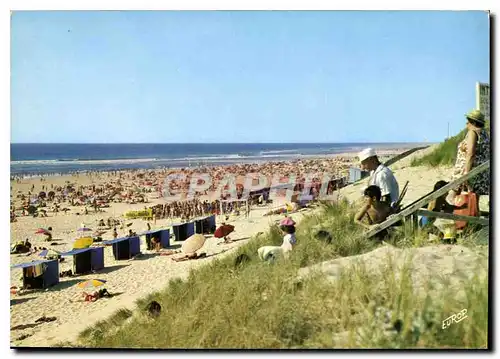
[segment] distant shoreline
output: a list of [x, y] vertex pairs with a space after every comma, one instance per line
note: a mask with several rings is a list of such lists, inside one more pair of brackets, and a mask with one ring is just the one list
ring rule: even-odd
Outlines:
[[[134, 159], [90, 160], [88, 165], [94, 164], [107, 166], [112, 165], [117, 166], [114, 168], [98, 168], [98, 166], [71, 171], [67, 170], [58, 171], [54, 170], [46, 172], [43, 171], [43, 165], [36, 171], [16, 173], [12, 172], [12, 160], [11, 163], [11, 180], [19, 178], [23, 179], [30, 178], [52, 177], [69, 176], [78, 174], [99, 173], [103, 174], [113, 172], [143, 171], [147, 170], [152, 171], [174, 170], [184, 168], [219, 167], [224, 167], [233, 165], [275, 163], [294, 161], [301, 161], [316, 160], [324, 158], [341, 157], [353, 157], [358, 153], [358, 149], [339, 153], [331, 153], [307, 155], [295, 155], [271, 157], [255, 156], [225, 158], [221, 156], [220, 160], [204, 161], [200, 161], [192, 160], [190, 161], [171, 159], [164, 160], [170, 163], [174, 162], [176, 165], [165, 165], [161, 167], [162, 159]], [[416, 147], [413, 143], [406, 146], [385, 148], [380, 146], [380, 148], [374, 147], [380, 156], [395, 155]], [[52, 166], [63, 166], [71, 161], [55, 161], [49, 160], [44, 163], [61, 163]], [[23, 161], [33, 163], [34, 166], [42, 161]], [[76, 160], [72, 163], [84, 163], [87, 161]], [[117, 164], [127, 164], [130, 166], [118, 167]]]

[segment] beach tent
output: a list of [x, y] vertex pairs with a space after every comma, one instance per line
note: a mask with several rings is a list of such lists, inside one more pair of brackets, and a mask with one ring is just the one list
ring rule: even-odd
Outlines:
[[215, 215], [211, 215], [211, 216], [202, 217], [198, 218], [193, 221], [195, 226], [195, 233], [200, 234], [212, 234], [215, 232], [216, 226]]
[[140, 253], [140, 239], [137, 235], [133, 237], [129, 237], [119, 238], [112, 240], [104, 242], [103, 243], [112, 245], [113, 253], [115, 260], [120, 260], [129, 259]]
[[172, 226], [176, 242], [177, 241], [183, 241], [185, 240], [192, 235], [195, 234], [195, 223], [193, 222], [186, 222], [188, 223], [173, 224]]
[[24, 263], [12, 266], [11, 268], [23, 268], [23, 287], [31, 289], [44, 289], [59, 283], [59, 264], [58, 260], [52, 260], [48, 261], [44, 260], [40, 260], [26, 263]]
[[93, 248], [75, 249], [65, 253], [61, 253], [61, 256], [73, 256], [73, 274], [82, 274], [102, 269], [104, 268], [104, 247], [91, 247]]
[[168, 229], [157, 229], [159, 230], [154, 230], [143, 232], [138, 234], [138, 236], [145, 236], [146, 238], [147, 249], [149, 250], [152, 249], [152, 238], [154, 237], [158, 237], [160, 238], [161, 248], [168, 248], [170, 245], [170, 230]]

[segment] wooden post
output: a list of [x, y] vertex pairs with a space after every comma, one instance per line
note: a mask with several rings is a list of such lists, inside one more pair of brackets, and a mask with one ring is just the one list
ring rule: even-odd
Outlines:
[[418, 229], [418, 217], [417, 213], [413, 213], [415, 214], [412, 214], [412, 229], [413, 231], [417, 231]]

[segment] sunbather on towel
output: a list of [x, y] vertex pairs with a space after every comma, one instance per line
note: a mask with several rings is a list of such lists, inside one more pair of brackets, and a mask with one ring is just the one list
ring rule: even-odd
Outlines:
[[83, 291], [84, 300], [87, 301], [94, 302], [100, 298], [107, 297], [112, 297], [112, 296], [105, 288], [91, 294], [84, 292]]
[[160, 252], [160, 256], [167, 256], [175, 254], [180, 253], [180, 251], [173, 250], [169, 250], [170, 249]]
[[[387, 202], [381, 202], [381, 191], [379, 187], [374, 185], [371, 185], [365, 189], [364, 193], [365, 199], [365, 203], [359, 212], [355, 215], [354, 222], [368, 229], [373, 225], [379, 224], [385, 221], [392, 212], [391, 208]], [[386, 231], [382, 231], [380, 235], [377, 235], [378, 239], [384, 237], [387, 233]], [[368, 224], [362, 221], [365, 217], [366, 216]]]
[[203, 258], [206, 257], [206, 253], [200, 253], [199, 255], [196, 253], [189, 253], [185, 255], [185, 256], [177, 258], [173, 258], [171, 259], [177, 262], [190, 260]]

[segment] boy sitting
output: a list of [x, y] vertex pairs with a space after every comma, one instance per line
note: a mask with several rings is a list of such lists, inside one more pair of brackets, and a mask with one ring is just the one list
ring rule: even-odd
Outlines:
[[[381, 202], [381, 191], [379, 187], [375, 185], [371, 185], [365, 189], [364, 193], [365, 201], [364, 205], [356, 215], [354, 219], [355, 223], [359, 224], [368, 229], [370, 229], [372, 225], [379, 224], [385, 221], [390, 214], [392, 214], [392, 208], [385, 202]], [[368, 224], [363, 222], [362, 221], [366, 215]], [[386, 234], [383, 230], [381, 236]]]

